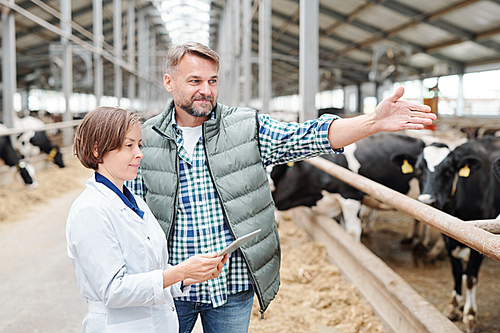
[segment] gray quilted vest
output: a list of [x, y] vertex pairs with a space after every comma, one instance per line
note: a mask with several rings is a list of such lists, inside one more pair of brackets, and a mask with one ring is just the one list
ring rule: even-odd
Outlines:
[[[217, 103], [215, 118], [207, 121], [203, 124], [203, 141], [209, 172], [222, 205], [222, 209], [230, 231], [235, 239], [259, 228], [263, 229], [259, 235], [244, 245], [241, 249], [254, 290], [259, 300], [261, 312], [265, 311], [278, 292], [280, 281], [279, 273], [281, 257], [278, 231], [274, 216], [274, 206], [266, 173], [262, 164], [260, 153], [257, 114], [255, 110], [244, 108], [231, 108]], [[146, 201], [163, 229], [170, 244], [178, 203], [179, 173], [179, 159], [176, 147], [175, 134], [171, 125], [174, 106], [171, 101], [163, 113], [147, 121], [143, 128], [143, 150], [144, 157], [141, 162], [142, 173], [147, 189]]]

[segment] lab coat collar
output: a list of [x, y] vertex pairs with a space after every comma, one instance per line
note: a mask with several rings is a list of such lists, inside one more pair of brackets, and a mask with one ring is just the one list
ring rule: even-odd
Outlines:
[[93, 188], [99, 192], [112, 202], [113, 206], [121, 210], [125, 210], [130, 217], [134, 220], [141, 223], [145, 223], [145, 221], [124, 203], [121, 198], [108, 187], [105, 185], [96, 181], [95, 178], [95, 174], [89, 179], [87, 180], [86, 184], [87, 188]]
[[97, 172], [94, 173], [96, 182], [104, 184], [118, 196], [126, 206], [127, 206], [142, 218], [144, 215], [144, 211], [140, 210], [133, 195], [126, 186], [123, 186], [123, 192], [121, 192], [119, 188], [108, 179], [104, 176]]

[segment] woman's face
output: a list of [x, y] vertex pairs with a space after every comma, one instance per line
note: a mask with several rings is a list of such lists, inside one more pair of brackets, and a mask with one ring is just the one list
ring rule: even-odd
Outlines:
[[118, 149], [113, 150], [104, 155], [102, 162], [99, 164], [97, 172], [104, 176], [121, 190], [125, 181], [134, 179], [137, 175], [139, 164], [143, 156], [142, 151], [141, 153], [142, 139], [141, 128], [139, 124], [135, 124], [125, 136], [125, 139], [122, 146]]

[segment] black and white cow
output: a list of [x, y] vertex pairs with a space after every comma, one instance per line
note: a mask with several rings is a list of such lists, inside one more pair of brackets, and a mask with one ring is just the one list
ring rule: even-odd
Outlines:
[[23, 118], [19, 118], [15, 117], [14, 122], [14, 127], [18, 129], [28, 129], [20, 135], [18, 135], [16, 140], [13, 144], [14, 148], [18, 150], [23, 158], [29, 159], [32, 156], [37, 155], [41, 151], [47, 154], [47, 159], [61, 168], [65, 166], [63, 161], [63, 157], [59, 147], [53, 144], [47, 135], [45, 131], [36, 131], [36, 129], [42, 129], [46, 124], [41, 120], [31, 116], [26, 116]]
[[494, 159], [490, 167], [490, 179], [487, 188], [485, 192], [484, 204], [484, 212], [485, 216], [493, 216], [497, 218], [495, 219], [500, 219], [500, 156], [499, 158]]
[[[415, 178], [414, 167], [417, 158], [421, 153], [425, 145], [422, 140], [404, 135], [383, 132], [375, 134], [346, 147], [344, 154], [336, 155], [321, 155], [326, 159], [359, 174], [406, 195], [410, 190], [411, 180]], [[361, 222], [359, 214], [365, 194], [349, 185], [305, 162], [297, 162], [291, 167], [286, 165], [275, 166], [271, 175], [273, 179], [275, 189], [273, 197], [278, 210], [286, 210], [300, 205], [311, 207], [315, 205], [317, 201], [323, 197], [322, 191], [325, 190], [330, 193], [338, 193], [337, 198], [342, 208], [342, 214], [346, 231], [351, 232], [358, 241], [361, 235]]]
[[[31, 188], [36, 188], [38, 184], [36, 180], [34, 167], [25, 161], [23, 161], [13, 147], [9, 136], [0, 136], [0, 157], [4, 162], [7, 165], [11, 167], [15, 166], [18, 171], [20, 176], [26, 185], [27, 185]], [[0, 133], [6, 133], [7, 127], [0, 123]]]
[[[434, 144], [424, 148], [422, 155], [418, 158], [416, 169], [420, 182], [421, 193], [418, 200], [463, 220], [493, 219], [498, 216], [500, 196], [494, 193], [494, 180], [496, 176], [492, 170], [498, 170], [498, 158], [500, 154], [500, 138], [490, 137], [485, 137], [480, 139], [471, 140], [451, 150], [445, 144]], [[446, 308], [444, 312], [451, 320], [459, 320], [462, 315], [460, 308], [463, 300], [462, 285], [465, 282], [465, 302], [463, 312], [463, 321], [471, 328], [474, 324], [477, 313], [476, 296], [479, 269], [483, 259], [483, 255], [465, 246], [456, 240], [443, 234], [451, 263], [454, 280], [454, 288], [452, 292], [450, 304]]]

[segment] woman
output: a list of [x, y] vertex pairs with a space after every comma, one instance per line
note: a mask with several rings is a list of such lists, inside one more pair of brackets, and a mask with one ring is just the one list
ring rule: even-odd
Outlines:
[[172, 297], [187, 295], [191, 284], [214, 278], [219, 275], [227, 258], [209, 254], [196, 255], [176, 266], [169, 266], [166, 240], [162, 229], [144, 201], [133, 194], [124, 186], [124, 182], [135, 178], [142, 155], [140, 118], [135, 113], [117, 108], [100, 107], [88, 114], [76, 131], [74, 149], [75, 154], [85, 167], [95, 170], [94, 174], [86, 183], [86, 188], [73, 204], [68, 217], [66, 229], [67, 241], [67, 250], [77, 277], [79, 292], [87, 301], [89, 310], [83, 322], [83, 333], [118, 332], [178, 332], [178, 321]]

